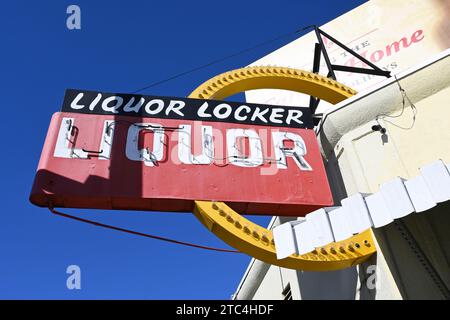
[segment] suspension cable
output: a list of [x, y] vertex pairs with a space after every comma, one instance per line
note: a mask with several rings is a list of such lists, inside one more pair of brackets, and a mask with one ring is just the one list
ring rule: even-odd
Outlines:
[[131, 234], [153, 239], [172, 243], [180, 245], [192, 247], [206, 250], [222, 252], [233, 253], [242, 253], [239, 251], [235, 250], [212, 247], [181, 241], [159, 236], [144, 233], [127, 229], [106, 224], [86, 219], [64, 213], [60, 212], [49, 206], [48, 208], [53, 214], [61, 216], [67, 218], [82, 222], [96, 226], [118, 231]]

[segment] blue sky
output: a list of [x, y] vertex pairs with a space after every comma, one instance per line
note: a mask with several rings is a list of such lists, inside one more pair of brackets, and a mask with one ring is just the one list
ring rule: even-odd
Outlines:
[[[131, 92], [146, 85], [308, 25], [323, 24], [361, 4], [366, 1], [289, 1], [118, 1], [16, 1], [3, 2], [0, 14], [1, 45], [0, 55], [3, 121], [0, 127], [3, 149], [0, 162], [3, 169], [0, 190], [3, 201], [0, 220], [0, 299], [228, 299], [236, 288], [250, 260], [247, 255], [204, 251], [103, 229], [52, 215], [45, 209], [35, 207], [27, 201], [51, 115], [59, 110], [66, 87], [113, 92]], [[107, 223], [140, 231], [217, 247], [227, 246], [211, 234], [189, 213], [173, 213], [72, 210], [63, 211]], [[291, 37], [142, 92], [152, 95], [185, 96], [200, 83], [219, 73], [246, 65], [295, 38]], [[66, 267], [72, 264], [80, 265], [82, 290], [66, 289]], [[81, 30], [67, 30], [66, 25], [66, 9], [71, 3], [81, 7]], [[259, 224], [268, 224], [269, 217], [255, 219]]]

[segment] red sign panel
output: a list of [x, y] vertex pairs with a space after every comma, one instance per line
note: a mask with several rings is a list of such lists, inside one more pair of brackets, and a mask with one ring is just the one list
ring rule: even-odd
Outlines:
[[224, 201], [240, 213], [255, 214], [301, 216], [318, 208], [332, 205], [332, 197], [314, 131], [310, 129], [243, 124], [238, 123], [135, 117], [121, 115], [89, 114], [60, 112], [53, 115], [42, 153], [30, 198], [32, 203], [42, 206], [136, 210], [179, 211], [193, 211], [193, 200], [209, 200]]

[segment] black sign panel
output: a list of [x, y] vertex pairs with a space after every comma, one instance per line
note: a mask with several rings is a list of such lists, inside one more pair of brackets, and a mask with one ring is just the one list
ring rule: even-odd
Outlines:
[[309, 108], [267, 105], [213, 100], [168, 97], [115, 93], [108, 93], [93, 91], [68, 89], [65, 94], [63, 106], [61, 111], [66, 112], [90, 114], [113, 115], [156, 118], [171, 119], [186, 119], [196, 121], [209, 121], [285, 127], [302, 128], [313, 128], [312, 116]]

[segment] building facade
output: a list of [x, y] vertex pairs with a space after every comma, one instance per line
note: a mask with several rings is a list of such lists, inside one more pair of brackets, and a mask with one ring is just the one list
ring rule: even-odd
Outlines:
[[[449, 36], [443, 34], [444, 27], [436, 14], [432, 19], [424, 14], [447, 5], [444, 1], [421, 1], [422, 11], [416, 13], [413, 27], [393, 31], [392, 35], [371, 33], [359, 39], [369, 42], [365, 55], [379, 51], [384, 47], [385, 64], [392, 67], [392, 77], [387, 79], [361, 75], [338, 74], [338, 80], [358, 90], [359, 94], [334, 106], [323, 104], [319, 111], [323, 113], [323, 118], [316, 130], [335, 203], [357, 192], [370, 194], [379, 191], [380, 184], [396, 177], [410, 179], [420, 174], [419, 168], [439, 160], [450, 164], [450, 61]], [[422, 213], [414, 213], [380, 228], [371, 228], [377, 247], [377, 253], [368, 261], [348, 269], [329, 272], [310, 272], [281, 268], [253, 259], [234, 294], [233, 299], [450, 299], [450, 202], [446, 201]], [[398, 18], [412, 10], [413, 4], [404, 2], [402, 7], [381, 1], [372, 1], [325, 25], [323, 29], [346, 44], [357, 38], [357, 34], [348, 35], [337, 30], [333, 34], [333, 26], [346, 24], [353, 15], [370, 12], [375, 7], [374, 16], [369, 15], [367, 29], [384, 29], [380, 23], [394, 15]], [[247, 92], [247, 101], [252, 102], [291, 105], [307, 105], [307, 99], [299, 94], [274, 90]], [[273, 64], [306, 69], [295, 53], [299, 43], [291, 43], [256, 62], [257, 65]], [[398, 33], [412, 34], [405, 42], [401, 38], [395, 40], [404, 51], [397, 50], [386, 58], [387, 50], [394, 50], [397, 46], [389, 36], [396, 37]], [[270, 229], [290, 219], [278, 217], [271, 220]], [[308, 35], [295, 41], [315, 41]], [[383, 14], [394, 6], [390, 12], [390, 17]], [[373, 130], [374, 125], [384, 130]], [[385, 42], [390, 45], [376, 45]], [[312, 49], [308, 54], [312, 58]]]

